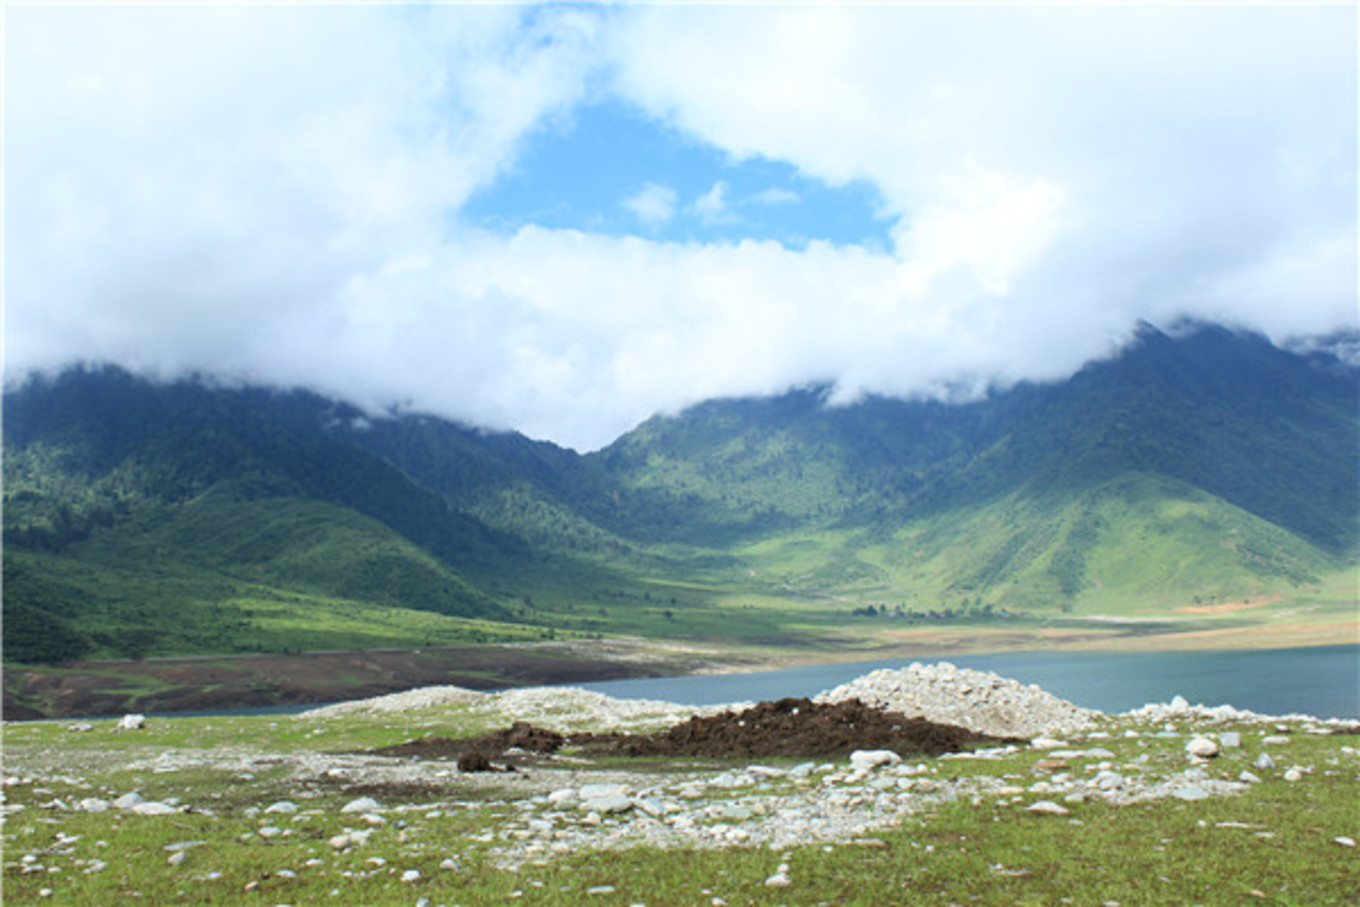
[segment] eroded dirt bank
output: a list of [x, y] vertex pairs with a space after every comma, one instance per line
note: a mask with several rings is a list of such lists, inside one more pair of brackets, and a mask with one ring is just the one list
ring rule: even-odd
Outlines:
[[365, 698], [427, 685], [449, 684], [481, 690], [673, 675], [700, 668], [699, 664], [605, 645], [531, 646], [492, 645], [291, 654], [234, 655], [149, 659], [141, 661], [89, 661], [48, 668], [8, 667], [4, 675], [3, 712], [6, 720], [103, 716], [132, 712], [173, 712], [313, 704]]

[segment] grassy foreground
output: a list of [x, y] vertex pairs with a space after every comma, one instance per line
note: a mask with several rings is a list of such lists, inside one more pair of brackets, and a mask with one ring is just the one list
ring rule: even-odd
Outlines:
[[[1203, 766], [1209, 779], [1228, 781], [1249, 769], [1262, 777], [1239, 794], [1189, 801], [1173, 797], [1118, 805], [1096, 800], [1065, 803], [1070, 815], [1038, 815], [1023, 808], [1044, 795], [1043, 750], [1022, 746], [991, 758], [930, 760], [924, 775], [940, 784], [996, 778], [991, 794], [942, 802], [855, 840], [821, 840], [790, 848], [701, 846], [660, 848], [641, 846], [603, 852], [574, 846], [557, 855], [523, 848], [525, 800], [555, 786], [632, 772], [658, 784], [673, 778], [710, 777], [746, 763], [667, 765], [616, 759], [552, 762], [521, 775], [463, 776], [450, 765], [392, 764], [425, 771], [423, 783], [326, 784], [326, 764], [340, 753], [403, 742], [423, 735], [465, 736], [485, 731], [495, 720], [461, 705], [423, 712], [321, 719], [276, 717], [155, 719], [145, 730], [113, 733], [109, 721], [79, 732], [58, 721], [5, 726], [4, 902], [8, 904], [427, 904], [661, 905], [782, 904], [1353, 904], [1360, 901], [1360, 785], [1360, 736], [1311, 734], [1303, 724], [1179, 723], [1174, 732], [1109, 718], [1081, 746], [1098, 742], [1110, 755], [1072, 760], [1071, 772], [1093, 778], [1102, 765], [1170, 773], [1187, 769], [1186, 740], [1195, 732], [1239, 731], [1244, 742]], [[137, 815], [114, 808], [92, 813], [78, 807], [85, 798], [112, 799], [132, 791], [174, 807], [166, 815]], [[342, 806], [365, 792], [384, 805], [367, 816], [343, 813]], [[778, 821], [779, 798], [793, 790], [782, 780], [756, 796], [770, 797], [770, 821]], [[364, 844], [337, 849], [334, 836], [357, 829], [368, 832]], [[604, 817], [600, 835], [645, 817]], [[296, 813], [266, 811], [281, 799], [297, 803]], [[765, 884], [786, 863], [788, 886]], [[1277, 767], [1266, 771], [1252, 763], [1268, 751]]]

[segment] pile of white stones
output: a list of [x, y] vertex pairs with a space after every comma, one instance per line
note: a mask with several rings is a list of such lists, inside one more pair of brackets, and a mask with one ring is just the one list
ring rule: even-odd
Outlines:
[[384, 713], [405, 712], [475, 701], [484, 698], [487, 694], [456, 686], [449, 685], [425, 687], [367, 699], [339, 703], [304, 712], [307, 717], [316, 718], [334, 717], [358, 713]]
[[470, 710], [475, 714], [483, 714], [503, 720], [525, 721], [536, 726], [560, 732], [587, 730], [649, 731], [663, 729], [686, 721], [696, 715], [717, 714], [730, 710], [739, 710], [749, 707], [750, 703], [697, 707], [661, 701], [614, 698], [601, 693], [573, 687], [510, 689], [477, 701]]
[[1066, 734], [1089, 727], [1098, 714], [1055, 696], [1033, 684], [1025, 685], [992, 673], [960, 668], [947, 662], [931, 665], [915, 663], [902, 670], [885, 669], [872, 672], [817, 696], [816, 702], [835, 702], [857, 698], [866, 704], [925, 718], [936, 723], [955, 725], [994, 736], [1030, 738], [1045, 734]]
[[[816, 696], [815, 702], [828, 703], [858, 698], [866, 704], [996, 736], [1028, 738], [1046, 734], [1063, 734], [1089, 727], [1097, 713], [1079, 707], [1032, 684], [1026, 685], [993, 673], [971, 670], [945, 662], [929, 665], [914, 663], [902, 670], [877, 670]], [[683, 722], [696, 715], [707, 715], [750, 708], [749, 702], [700, 707], [651, 700], [617, 699], [604, 694], [573, 687], [528, 688], [485, 694], [451, 685], [419, 689], [305, 712], [307, 718], [339, 716], [356, 712], [401, 712], [468, 703], [471, 712], [497, 720], [522, 721], [560, 732], [605, 728], [626, 731], [653, 731]]]
[[1260, 723], [1301, 722], [1320, 728], [1349, 727], [1355, 724], [1354, 720], [1340, 719], [1320, 719], [1300, 714], [1277, 716], [1264, 715], [1248, 710], [1239, 709], [1227, 704], [1212, 706], [1201, 704], [1191, 705], [1183, 696], [1177, 695], [1168, 703], [1148, 703], [1138, 709], [1123, 713], [1122, 717], [1152, 724], [1180, 720], [1191, 720], [1205, 722], [1247, 722]]

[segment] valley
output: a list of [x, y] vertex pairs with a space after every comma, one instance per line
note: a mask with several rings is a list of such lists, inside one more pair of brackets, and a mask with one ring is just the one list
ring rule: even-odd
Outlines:
[[[156, 681], [144, 666], [209, 655], [252, 679], [238, 696], [251, 703], [319, 701], [421, 682], [429, 652], [588, 653], [529, 677], [519, 654], [471, 669], [485, 687], [594, 676], [591, 671], [692, 672], [810, 662], [1021, 649], [1257, 648], [1355, 642], [1360, 510], [1360, 397], [1355, 366], [1326, 354], [1282, 351], [1260, 337], [1202, 325], [1172, 336], [1148, 327], [1130, 347], [1060, 383], [995, 388], [983, 399], [828, 402], [829, 387], [798, 388], [776, 398], [716, 400], [649, 420], [604, 449], [583, 454], [511, 433], [486, 432], [421, 413], [371, 412], [308, 392], [226, 384], [203, 378], [157, 383], [114, 368], [86, 366], [6, 389], [4, 415], [4, 636], [6, 713], [61, 714], [58, 677], [92, 676], [77, 700], [188, 706], [212, 680]], [[402, 650], [404, 681], [357, 675], [326, 691], [248, 665], [291, 664], [367, 649]]]

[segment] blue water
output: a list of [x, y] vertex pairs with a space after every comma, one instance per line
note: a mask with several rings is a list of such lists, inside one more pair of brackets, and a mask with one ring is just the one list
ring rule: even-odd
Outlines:
[[[1035, 683], [1047, 691], [1082, 706], [1112, 713], [1135, 709], [1149, 702], [1167, 702], [1179, 694], [1193, 704], [1228, 705], [1269, 715], [1306, 714], [1326, 718], [1360, 718], [1360, 645], [1342, 645], [1269, 650], [1124, 653], [1037, 651], [886, 660], [795, 667], [774, 671], [569, 684], [620, 698], [653, 699], [691, 705], [770, 700], [791, 696], [812, 696], [874, 670], [903, 668], [915, 661], [930, 663], [946, 660], [958, 666], [991, 672], [1026, 683]], [[165, 717], [292, 714], [321, 706], [317, 704], [169, 713]]]
[[811, 696], [879, 668], [903, 668], [915, 660], [929, 663], [945, 659], [961, 667], [994, 672], [1041, 688], [1079, 705], [1111, 713], [1131, 710], [1150, 702], [1166, 702], [1180, 694], [1193, 704], [1228, 705], [1270, 715], [1301, 713], [1321, 717], [1360, 718], [1360, 645], [1341, 645], [1273, 650], [1134, 653], [1069, 652], [1020, 652], [805, 666], [766, 672], [584, 683], [577, 685], [619, 698], [656, 699], [694, 705], [776, 699], [788, 696]]

